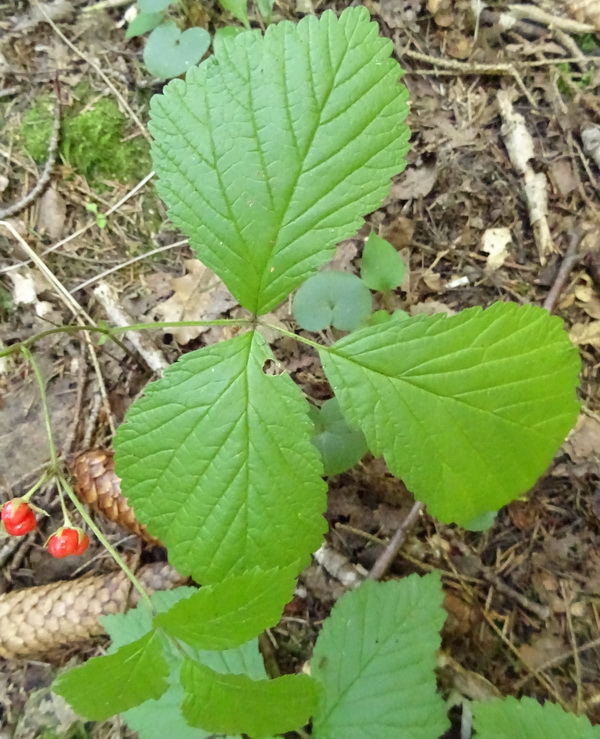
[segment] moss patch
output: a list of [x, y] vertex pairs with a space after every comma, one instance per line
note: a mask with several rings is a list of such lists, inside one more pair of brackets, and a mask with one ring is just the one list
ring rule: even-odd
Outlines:
[[[128, 126], [128, 120], [121, 112], [113, 98], [102, 97], [87, 107], [86, 98], [91, 98], [91, 91], [85, 91], [79, 102], [63, 111], [59, 152], [63, 159], [78, 173], [84, 176], [90, 181], [105, 179], [114, 179], [125, 182], [139, 179], [140, 175], [151, 168], [149, 147], [145, 139], [139, 137], [123, 142]], [[49, 139], [53, 125], [54, 113], [54, 103], [52, 97], [44, 96], [38, 100], [23, 118], [20, 134], [24, 146], [34, 160], [40, 164], [46, 160]]]

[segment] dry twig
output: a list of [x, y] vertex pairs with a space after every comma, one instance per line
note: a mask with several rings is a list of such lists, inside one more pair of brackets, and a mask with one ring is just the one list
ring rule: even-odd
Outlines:
[[48, 145], [48, 156], [44, 167], [36, 185], [23, 197], [19, 200], [6, 208], [0, 210], [0, 220], [10, 217], [23, 210], [36, 200], [42, 193], [49, 183], [52, 170], [55, 164], [59, 138], [60, 126], [60, 100], [57, 94], [54, 111], [54, 121]]

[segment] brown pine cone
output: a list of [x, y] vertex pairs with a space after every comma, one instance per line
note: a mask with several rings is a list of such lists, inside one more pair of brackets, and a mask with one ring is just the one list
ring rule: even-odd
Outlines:
[[[20, 589], [0, 596], [0, 657], [7, 659], [43, 654], [63, 645], [85, 640], [105, 632], [99, 621], [101, 616], [125, 611], [137, 602], [138, 595], [125, 574], [121, 570], [104, 576], [90, 576], [70, 581], [61, 581], [42, 586]], [[183, 584], [184, 580], [176, 571], [165, 563], [155, 563], [142, 568], [137, 575], [141, 583], [148, 591], [165, 590]]]
[[119, 479], [114, 470], [114, 451], [97, 449], [87, 451], [78, 455], [71, 464], [71, 469], [75, 479], [74, 489], [78, 497], [93, 510], [102, 514], [125, 529], [137, 535], [145, 541], [154, 545], [162, 545], [157, 539], [151, 536], [145, 527], [136, 520], [134, 512], [121, 492]]

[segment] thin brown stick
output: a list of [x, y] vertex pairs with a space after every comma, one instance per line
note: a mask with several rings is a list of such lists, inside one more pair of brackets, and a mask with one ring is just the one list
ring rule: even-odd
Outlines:
[[575, 231], [571, 233], [570, 242], [554, 282], [543, 304], [543, 308], [552, 314], [560, 295], [572, 270], [582, 257], [578, 252], [578, 248], [582, 240], [584, 234], [580, 231]]
[[59, 96], [57, 94], [54, 111], [54, 122], [49, 141], [47, 159], [41, 174], [35, 186], [23, 197], [16, 202], [6, 208], [0, 210], [0, 220], [10, 217], [21, 211], [33, 203], [42, 193], [50, 182], [51, 173], [55, 163], [58, 146], [60, 127], [60, 115], [61, 109]]
[[382, 578], [391, 565], [405, 541], [409, 532], [416, 523], [425, 505], [419, 501], [416, 501], [405, 519], [371, 569], [367, 577], [369, 579], [378, 580]]

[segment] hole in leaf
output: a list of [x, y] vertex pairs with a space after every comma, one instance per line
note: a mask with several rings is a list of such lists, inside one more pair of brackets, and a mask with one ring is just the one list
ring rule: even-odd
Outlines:
[[267, 375], [276, 376], [283, 374], [284, 369], [279, 363], [272, 359], [266, 359], [263, 364], [262, 369], [263, 373]]

